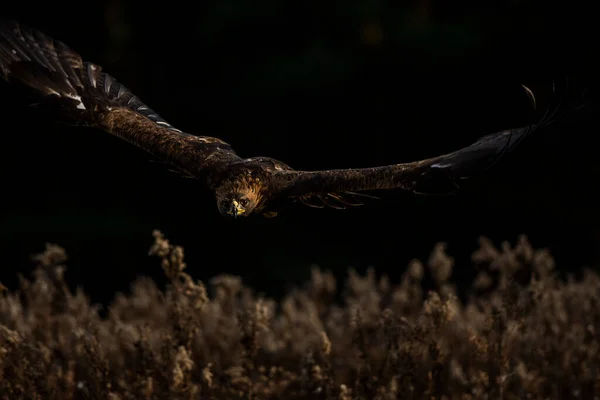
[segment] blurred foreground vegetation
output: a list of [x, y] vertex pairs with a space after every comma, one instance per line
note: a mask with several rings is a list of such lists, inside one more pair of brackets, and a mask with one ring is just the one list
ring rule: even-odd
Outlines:
[[[185, 273], [184, 251], [155, 230], [155, 242], [149, 253], [159, 257], [170, 284], [163, 291], [145, 277], [134, 282], [130, 294], [118, 294], [104, 318], [81, 290], [71, 293], [64, 281], [66, 254], [62, 248], [52, 245], [34, 259], [39, 263], [32, 280], [22, 278], [19, 292], [5, 290], [0, 300], [0, 398], [5, 399], [382, 399], [594, 399], [599, 388], [600, 278], [587, 270], [581, 280], [558, 278], [552, 257], [546, 249], [534, 250], [523, 236], [514, 247], [505, 242], [499, 249], [484, 237], [471, 259], [480, 272], [466, 296], [458, 296], [451, 279], [454, 260], [446, 254], [444, 244], [437, 244], [426, 263], [415, 260], [408, 267], [399, 285], [370, 271], [363, 277], [351, 270], [343, 286], [329, 273], [314, 268], [311, 281], [278, 302], [254, 293], [235, 276], [217, 276], [206, 286]], [[434, 290], [423, 289], [427, 280]]]

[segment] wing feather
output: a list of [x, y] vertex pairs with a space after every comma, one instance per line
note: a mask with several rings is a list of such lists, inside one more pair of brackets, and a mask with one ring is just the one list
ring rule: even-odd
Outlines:
[[102, 66], [89, 62], [84, 62], [79, 54], [63, 43], [35, 30], [13, 21], [0, 20], [0, 71], [5, 80], [28, 88], [40, 107], [50, 111], [52, 115], [66, 122], [99, 127], [159, 157], [196, 176], [201, 175], [204, 168], [216, 168], [225, 163], [239, 158], [228, 144], [215, 137], [189, 135], [176, 128], [145, 104], [127, 88], [110, 75], [102, 72]]
[[321, 194], [317, 194], [315, 195], [310, 194], [305, 196], [300, 196], [298, 197], [301, 202], [305, 205], [314, 208], [324, 208], [325, 204], [324, 204], [320, 195]]
[[302, 203], [315, 208], [322, 208], [327, 207], [337, 209], [345, 209], [349, 207], [355, 207], [362, 206], [365, 204], [357, 198], [362, 197], [372, 199], [378, 199], [377, 197], [363, 194], [364, 193], [346, 192], [340, 193], [309, 193], [302, 196]]

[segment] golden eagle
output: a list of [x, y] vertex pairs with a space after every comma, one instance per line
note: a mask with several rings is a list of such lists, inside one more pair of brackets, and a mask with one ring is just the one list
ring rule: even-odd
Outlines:
[[[102, 70], [99, 65], [83, 61], [80, 55], [61, 42], [16, 22], [3, 20], [0, 23], [0, 69], [5, 80], [31, 89], [40, 103], [69, 118], [72, 123], [100, 128], [143, 149], [179, 170], [204, 182], [215, 195], [218, 209], [222, 215], [237, 217], [259, 213], [269, 217], [275, 214], [272, 206], [282, 199], [296, 199], [309, 206], [342, 208], [361, 204], [358, 192], [397, 188], [415, 192], [424, 192], [419, 188], [428, 183], [455, 188], [457, 180], [471, 176], [489, 167], [503, 154], [512, 148], [531, 132], [548, 123], [551, 117], [550, 112], [537, 124], [486, 135], [469, 146], [451, 153], [419, 161], [370, 168], [297, 171], [280, 161], [266, 157], [240, 158], [228, 143], [214, 137], [192, 135], [176, 129], [145, 104], [128, 89]], [[536, 101], [531, 92], [524, 86], [531, 100]]]

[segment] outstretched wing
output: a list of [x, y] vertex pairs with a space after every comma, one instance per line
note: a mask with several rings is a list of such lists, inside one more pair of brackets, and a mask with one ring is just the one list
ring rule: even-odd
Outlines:
[[191, 135], [176, 129], [145, 104], [128, 89], [111, 76], [103, 72], [101, 67], [92, 63], [82, 61], [80, 55], [61, 42], [53, 39], [40, 32], [13, 21], [0, 20], [0, 71], [4, 79], [10, 83], [18, 84], [28, 89], [39, 107], [49, 112], [58, 119], [74, 124], [99, 127], [137, 146], [195, 176], [200, 176], [205, 168], [217, 168], [229, 160], [238, 158], [228, 144], [217, 138]]
[[335, 198], [338, 194], [385, 189], [402, 189], [423, 194], [444, 194], [452, 192], [457, 188], [457, 181], [476, 175], [491, 167], [501, 156], [515, 147], [527, 136], [552, 122], [558, 106], [551, 113], [549, 109], [537, 124], [503, 131], [484, 136], [471, 145], [451, 153], [419, 161], [371, 168], [325, 170], [321, 171], [280, 171], [275, 174], [273, 192], [275, 196], [299, 198], [306, 203], [304, 199], [317, 200]]

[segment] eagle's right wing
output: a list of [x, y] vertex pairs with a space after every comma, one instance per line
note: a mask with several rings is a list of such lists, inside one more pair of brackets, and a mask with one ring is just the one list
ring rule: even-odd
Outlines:
[[80, 55], [61, 42], [53, 39], [40, 32], [13, 21], [0, 20], [0, 71], [6, 81], [22, 85], [30, 90], [40, 106], [71, 123], [98, 127], [135, 145], [193, 175], [198, 176], [208, 169], [218, 169], [233, 160], [239, 159], [229, 145], [218, 138], [190, 135], [175, 128], [147, 106], [129, 90], [109, 75], [101, 71], [101, 67], [92, 63], [82, 61]]

